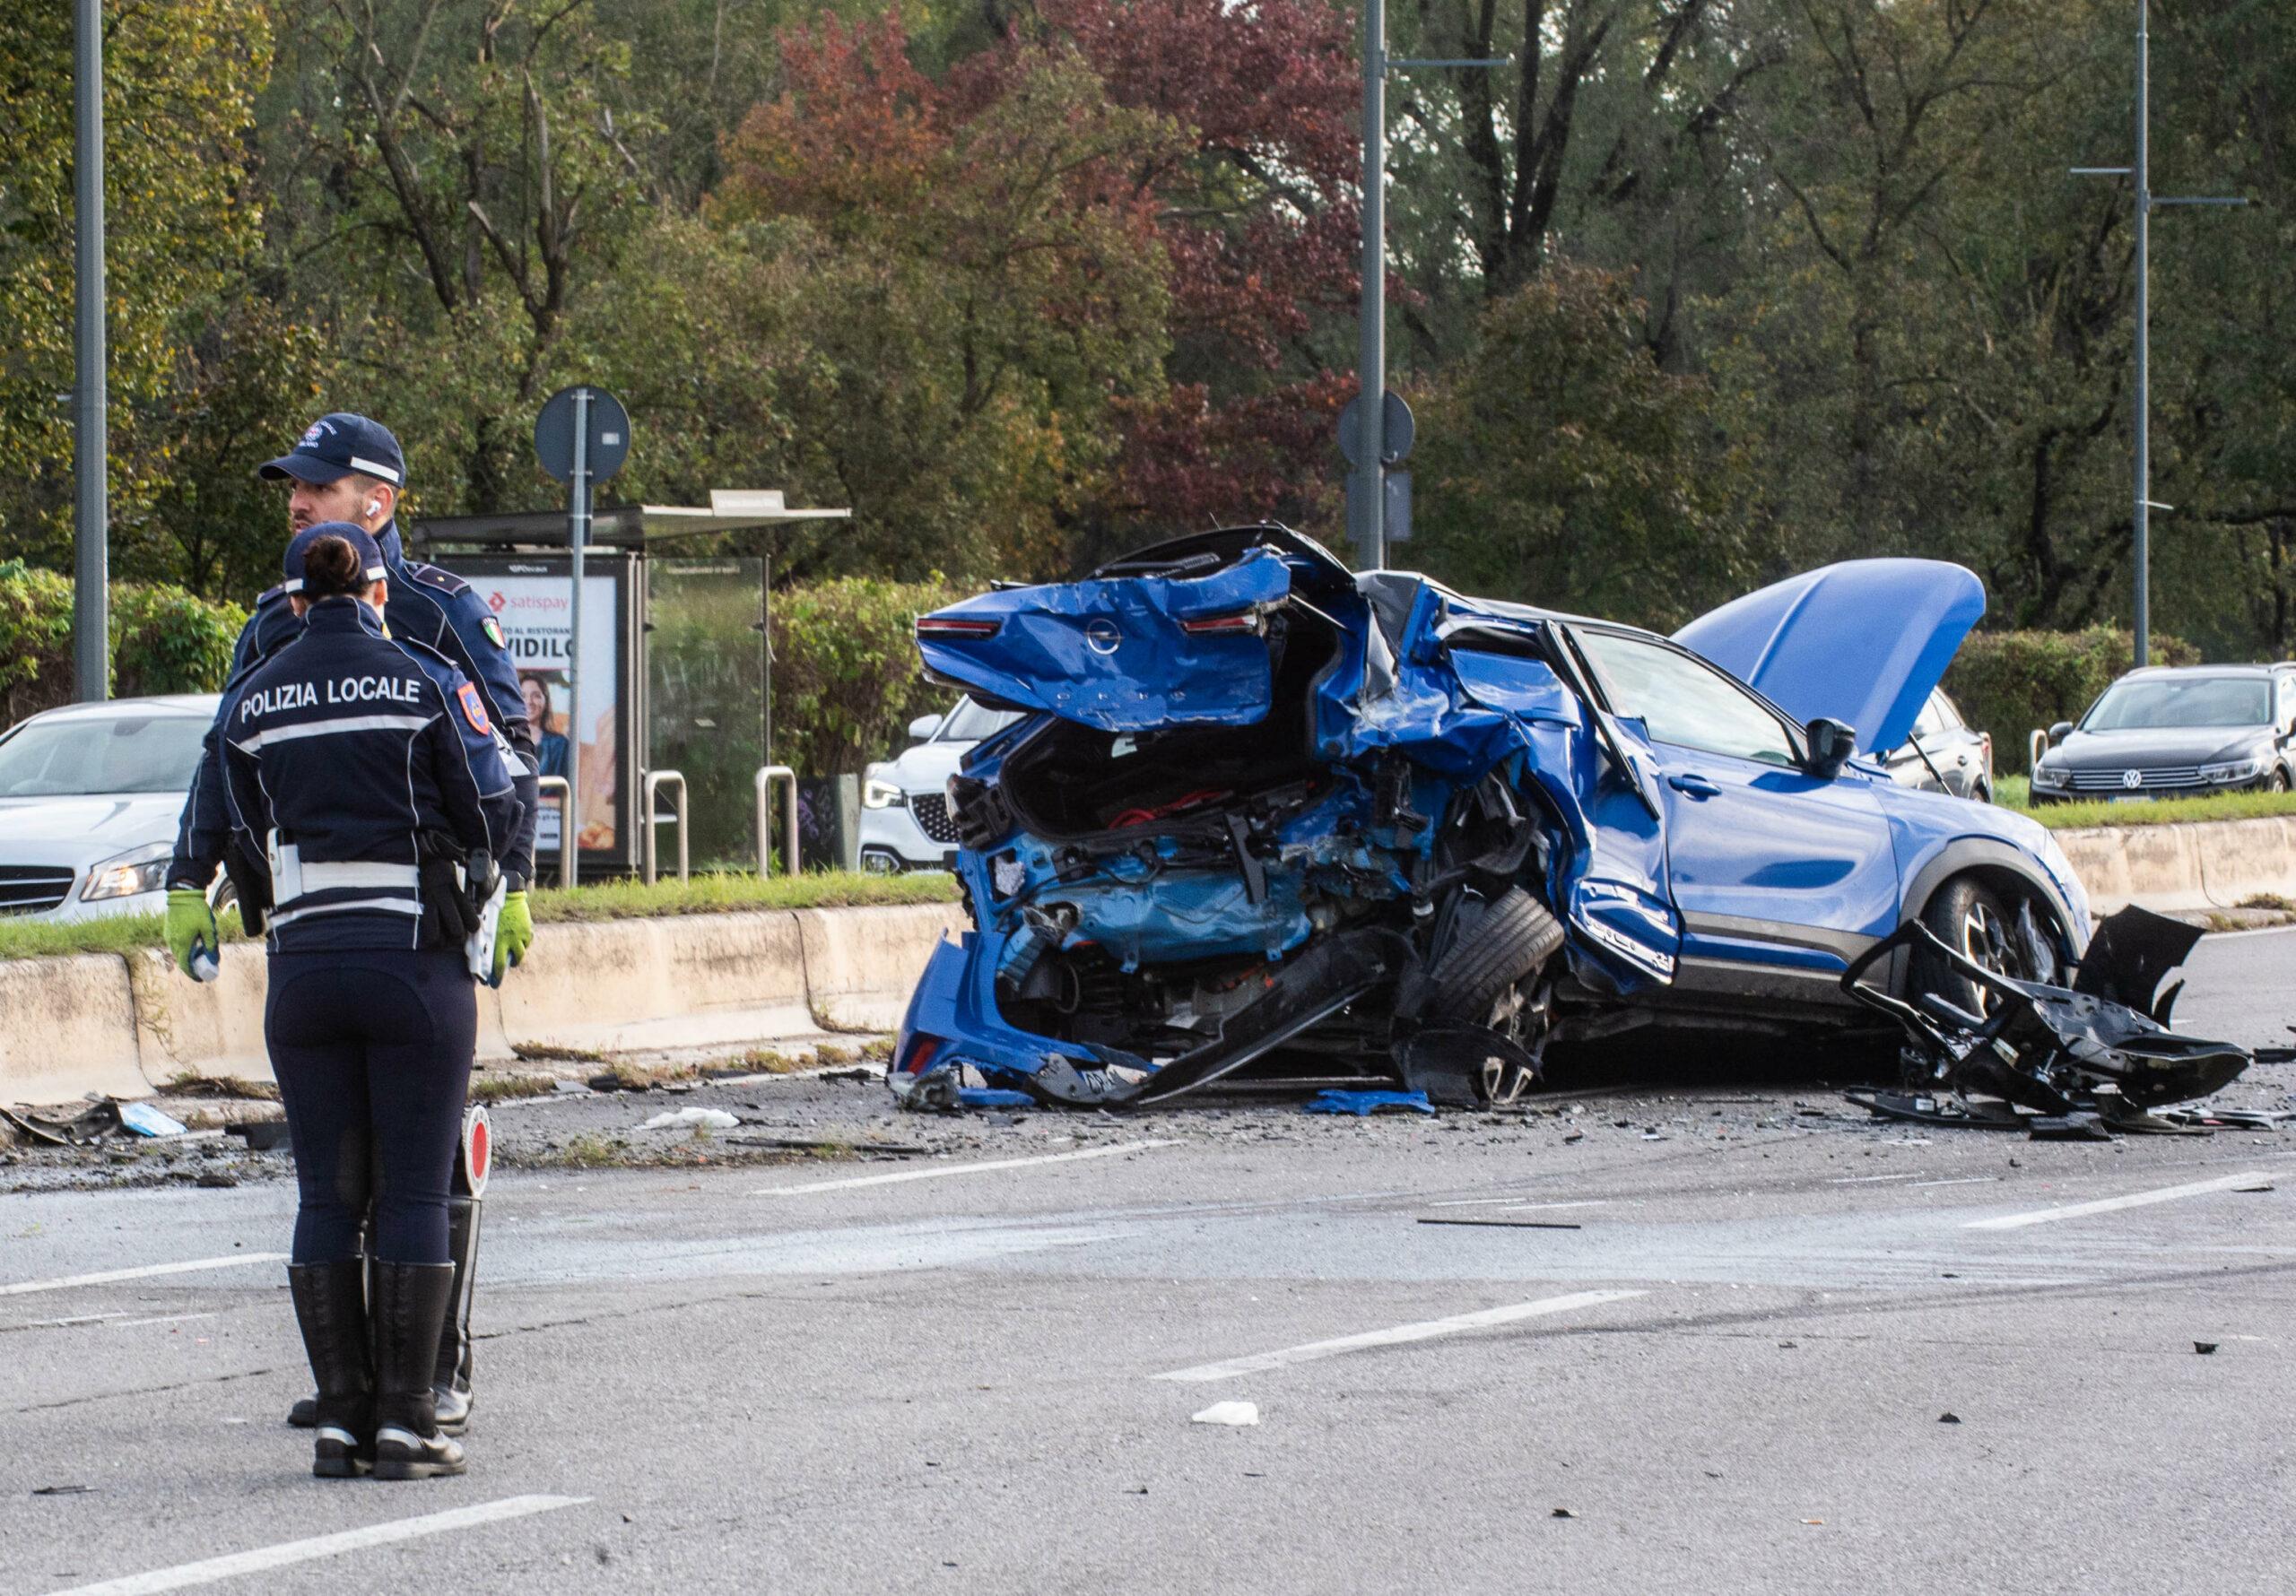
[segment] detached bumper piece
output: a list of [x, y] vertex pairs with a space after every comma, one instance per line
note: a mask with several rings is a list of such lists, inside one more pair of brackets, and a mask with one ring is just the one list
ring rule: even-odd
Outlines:
[[[1987, 969], [1955, 950], [1916, 920], [1867, 950], [1843, 973], [1841, 986], [1854, 999], [1896, 1019], [1908, 1036], [1909, 1075], [1927, 1082], [1915, 1091], [1852, 1091], [1846, 1097], [1878, 1116], [1941, 1126], [2025, 1131], [2038, 1139], [2100, 1139], [2112, 1132], [2193, 1134], [2196, 1116], [2155, 1117], [2150, 1109], [2213, 1094], [2239, 1076], [2257, 1057], [2245, 1047], [2172, 1032], [2167, 1023], [2181, 982], [2155, 996], [2162, 978], [2187, 956], [2202, 932], [2180, 923], [2132, 906], [2101, 923], [2072, 989], [2019, 980]], [[1970, 1013], [1931, 992], [1909, 1003], [1865, 981], [1868, 972], [1900, 952], [1941, 960], [1984, 993], [1985, 1014]]]

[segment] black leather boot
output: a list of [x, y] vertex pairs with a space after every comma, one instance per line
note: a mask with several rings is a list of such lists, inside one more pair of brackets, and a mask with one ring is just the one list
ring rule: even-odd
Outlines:
[[465, 1432], [473, 1403], [470, 1317], [474, 1290], [474, 1268], [481, 1226], [482, 1198], [457, 1195], [448, 1199], [449, 1251], [455, 1270], [453, 1288], [439, 1340], [433, 1380], [437, 1424], [445, 1434], [458, 1436]]
[[455, 1265], [377, 1262], [370, 1321], [376, 1361], [375, 1478], [385, 1479], [411, 1479], [464, 1473], [465, 1462], [459, 1444], [439, 1432], [432, 1384], [441, 1331], [454, 1287]]
[[[291, 1427], [306, 1429], [315, 1428], [318, 1423], [318, 1402], [317, 1395], [299, 1399], [291, 1407], [287, 1421]], [[358, 1245], [362, 1255], [367, 1252], [367, 1238], [371, 1233], [370, 1222], [363, 1222], [358, 1239]]]
[[357, 1258], [333, 1262], [289, 1266], [291, 1294], [317, 1388], [313, 1419], [316, 1431], [313, 1473], [322, 1478], [349, 1478], [366, 1472], [371, 1446], [374, 1385], [370, 1349], [365, 1260]]

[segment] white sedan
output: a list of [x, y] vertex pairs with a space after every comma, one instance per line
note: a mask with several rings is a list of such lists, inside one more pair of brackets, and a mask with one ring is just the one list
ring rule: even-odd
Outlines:
[[0, 733], [0, 915], [60, 922], [164, 910], [164, 879], [180, 816], [218, 701], [216, 695], [178, 695], [69, 706], [37, 714]]

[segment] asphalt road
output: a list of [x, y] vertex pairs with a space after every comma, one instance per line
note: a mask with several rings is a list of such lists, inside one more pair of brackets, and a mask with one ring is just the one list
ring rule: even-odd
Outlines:
[[[279, 1268], [293, 1200], [288, 1184], [0, 1197], [0, 1590], [372, 1589], [1399, 1591], [2217, 1592], [2290, 1587], [2296, 1135], [2241, 1133], [2072, 1145], [1860, 1124], [1785, 1062], [1777, 1079], [1702, 1086], [1654, 1097], [1575, 1097], [1530, 1119], [1314, 1121], [1286, 1106], [1140, 1117], [1028, 1115], [935, 1159], [710, 1169], [511, 1172], [489, 1198], [472, 1472], [452, 1482], [317, 1482], [281, 1414], [306, 1383]], [[2205, 943], [2181, 1014], [2189, 1028], [2266, 1043], [2296, 1018], [2296, 931]], [[2253, 1071], [2244, 1101], [2286, 1104], [2296, 1076]], [[1190, 1421], [1222, 1401], [1257, 1406], [1248, 1428]], [[94, 1272], [179, 1266], [176, 1272], [61, 1284]]]

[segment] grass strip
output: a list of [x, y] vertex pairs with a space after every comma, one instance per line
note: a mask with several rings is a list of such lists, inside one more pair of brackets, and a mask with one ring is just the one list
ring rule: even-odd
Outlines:
[[[735, 912], [953, 902], [959, 895], [955, 878], [942, 872], [889, 876], [854, 872], [825, 872], [763, 878], [733, 872], [697, 875], [688, 881], [662, 880], [650, 887], [634, 880], [585, 885], [568, 891], [537, 889], [530, 898], [536, 923], [586, 922]], [[139, 914], [64, 924], [0, 918], [0, 959], [94, 953], [126, 954], [165, 946], [163, 916]], [[219, 924], [224, 942], [245, 941], [235, 913], [227, 910]]]
[[2296, 815], [2296, 794], [2254, 792], [2126, 802], [2089, 801], [2031, 804], [2025, 782], [2021, 778], [2005, 778], [1996, 795], [2003, 805], [2021, 810], [2052, 829], [2152, 826], [2183, 822], [2222, 821]]

